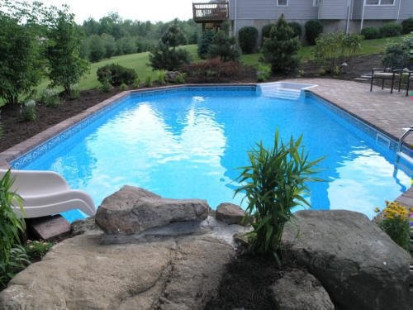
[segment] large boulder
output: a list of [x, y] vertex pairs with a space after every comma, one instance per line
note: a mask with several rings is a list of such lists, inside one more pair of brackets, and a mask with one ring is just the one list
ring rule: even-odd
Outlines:
[[108, 309], [203, 309], [205, 302], [216, 294], [225, 266], [235, 254], [232, 246], [208, 234], [195, 236], [185, 236], [174, 238], [165, 238], [133, 244], [100, 245], [101, 235], [93, 232], [68, 239], [58, 244], [46, 255], [42, 261], [31, 265], [12, 279], [7, 289], [0, 293], [0, 309]]
[[121, 190], [104, 199], [96, 214], [96, 224], [105, 232], [109, 234], [131, 234], [141, 232], [151, 228], [164, 226], [170, 223], [176, 222], [193, 221], [201, 221], [207, 218], [210, 207], [205, 200], [191, 199], [180, 200], [176, 199], [165, 199], [151, 192], [138, 187], [128, 186], [124, 186]]
[[309, 270], [322, 284], [329, 294], [335, 304], [341, 309], [378, 309], [395, 310], [411, 309], [409, 290], [409, 265], [411, 261], [411, 256], [396, 244], [379, 228], [364, 215], [356, 212], [340, 210], [333, 211], [300, 211], [296, 213], [296, 220], [286, 226], [282, 238], [288, 252], [292, 259]]
[[303, 270], [294, 269], [285, 272], [282, 278], [276, 280], [274, 284], [270, 287], [274, 293], [274, 297], [280, 310], [334, 310], [335, 308], [328, 294], [324, 288], [314, 276]]

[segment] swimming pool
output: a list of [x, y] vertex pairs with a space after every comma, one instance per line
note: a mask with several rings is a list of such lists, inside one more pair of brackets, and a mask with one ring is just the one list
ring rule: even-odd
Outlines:
[[[408, 174], [400, 170], [394, 175], [394, 149], [395, 142], [328, 103], [309, 93], [292, 100], [262, 96], [255, 86], [237, 87], [187, 87], [168, 90], [133, 93], [25, 155], [10, 163], [15, 169], [52, 170], [64, 175], [71, 187], [87, 191], [98, 205], [107, 196], [118, 190], [125, 184], [143, 187], [165, 197], [174, 198], [195, 198], [206, 199], [213, 209], [221, 202], [240, 203], [241, 196], [233, 197], [234, 190], [238, 185], [235, 179], [241, 173], [238, 168], [248, 163], [247, 153], [261, 139], [268, 148], [273, 144], [274, 131], [278, 128], [283, 139], [304, 134], [303, 142], [312, 159], [328, 155], [320, 165], [322, 172], [318, 175], [329, 182], [310, 184], [311, 193], [310, 202], [314, 209], [346, 209], [362, 212], [370, 217], [374, 216], [374, 208], [384, 206], [384, 200], [393, 200], [409, 187], [411, 180]], [[70, 221], [84, 217], [79, 211], [70, 211], [63, 215]]]

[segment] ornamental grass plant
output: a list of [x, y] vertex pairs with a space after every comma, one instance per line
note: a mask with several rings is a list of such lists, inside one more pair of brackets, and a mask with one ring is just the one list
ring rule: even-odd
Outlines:
[[253, 217], [253, 230], [250, 234], [251, 248], [252, 252], [258, 254], [273, 254], [276, 259], [280, 264], [281, 237], [285, 225], [293, 216], [294, 206], [310, 206], [305, 197], [308, 193], [307, 182], [322, 181], [312, 176], [316, 172], [315, 167], [323, 158], [311, 161], [302, 144], [302, 135], [296, 141], [291, 137], [287, 144], [282, 141], [277, 130], [275, 134], [274, 145], [271, 149], [266, 149], [261, 141], [256, 148], [248, 153], [250, 165], [242, 167], [242, 171], [238, 179], [242, 185], [236, 190], [234, 194], [243, 193], [247, 201], [246, 218]]

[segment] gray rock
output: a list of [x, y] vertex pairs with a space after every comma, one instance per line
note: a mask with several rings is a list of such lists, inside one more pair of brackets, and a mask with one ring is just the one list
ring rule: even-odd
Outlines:
[[89, 233], [70, 238], [54, 246], [41, 262], [33, 264], [13, 278], [8, 287], [0, 293], [0, 309], [133, 309], [203, 309], [206, 301], [216, 295], [225, 266], [234, 255], [233, 247], [209, 235], [189, 236], [151, 241], [133, 244], [100, 245], [101, 235]]
[[327, 292], [316, 278], [307, 272], [295, 269], [296, 270], [287, 271], [282, 278], [277, 280], [272, 286], [271, 288], [274, 294], [274, 297], [280, 310], [334, 310], [334, 306]]
[[101, 231], [99, 227], [96, 225], [94, 216], [90, 217], [83, 220], [77, 220], [72, 223], [71, 224], [71, 236], [74, 236], [86, 233], [97, 231]]
[[380, 229], [365, 216], [359, 213], [348, 211], [337, 210], [333, 211], [301, 211], [296, 213], [296, 220], [286, 226], [282, 239], [288, 250], [289, 255], [316, 277], [322, 284], [329, 294], [334, 303], [341, 309], [389, 309], [411, 309], [408, 301], [411, 297], [409, 293], [409, 265], [411, 258], [409, 254], [397, 245]]
[[216, 212], [216, 219], [231, 225], [232, 224], [242, 224], [242, 220], [244, 217], [245, 213], [243, 209], [239, 206], [231, 203], [222, 203], [217, 207]]
[[194, 221], [201, 221], [207, 218], [210, 207], [205, 200], [189, 199], [184, 200], [170, 199], [165, 199], [149, 191], [140, 188], [129, 186], [124, 186], [121, 190], [104, 199], [96, 214], [96, 224], [105, 232], [111, 234], [118, 234], [116, 233], [129, 234], [137, 233], [151, 228], [163, 226], [173, 222]]

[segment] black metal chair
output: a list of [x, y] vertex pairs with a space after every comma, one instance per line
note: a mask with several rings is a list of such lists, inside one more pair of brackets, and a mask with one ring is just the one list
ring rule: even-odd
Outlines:
[[384, 86], [385, 80], [391, 80], [391, 88], [390, 93], [393, 93], [393, 89], [396, 76], [399, 76], [399, 70], [395, 70], [391, 68], [374, 68], [372, 69], [371, 80], [371, 84], [370, 91], [374, 90], [373, 89], [373, 85], [375, 78], [376, 80], [378, 79], [382, 81], [382, 89], [384, 89]]

